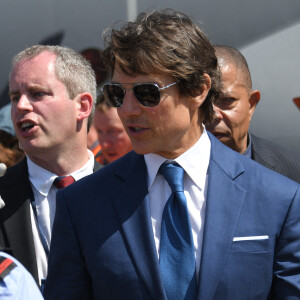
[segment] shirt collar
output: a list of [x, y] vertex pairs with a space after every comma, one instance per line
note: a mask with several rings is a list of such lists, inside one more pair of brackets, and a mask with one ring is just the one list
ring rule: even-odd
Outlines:
[[[210, 156], [211, 143], [205, 128], [203, 125], [204, 130], [202, 134], [198, 141], [189, 149], [180, 156], [174, 160], [181, 166], [190, 177], [193, 181], [200, 189], [204, 189], [206, 176], [208, 169], [209, 162]], [[162, 156], [155, 154], [151, 153], [144, 155], [148, 173], [148, 190], [150, 190], [158, 171], [161, 164], [168, 160]]]
[[[29, 175], [29, 179], [31, 183], [35, 188], [38, 192], [39, 191], [42, 195], [47, 196], [52, 186], [53, 182], [57, 176], [57, 175], [47, 170], [36, 164], [27, 157], [28, 171]], [[89, 157], [88, 162], [84, 166], [70, 174], [76, 181], [84, 177], [85, 176], [93, 173], [94, 163], [94, 157], [91, 151], [87, 149]]]
[[248, 145], [246, 149], [243, 153], [243, 155], [248, 156], [246, 157], [252, 158], [252, 145], [251, 136], [248, 132], [248, 134], [247, 137], [248, 135], [247, 142], [248, 140]]

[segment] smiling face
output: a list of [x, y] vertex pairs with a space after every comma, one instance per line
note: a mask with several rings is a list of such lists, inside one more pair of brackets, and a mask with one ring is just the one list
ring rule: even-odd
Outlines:
[[229, 147], [238, 152], [243, 153], [247, 147], [247, 136], [249, 125], [257, 103], [258, 103], [260, 96], [259, 92], [257, 90], [253, 91], [248, 87], [246, 85], [243, 77], [234, 65], [230, 64], [226, 64], [221, 66], [223, 90], [224, 95], [223, 98], [217, 99], [214, 103], [214, 107], [216, 116], [216, 120], [211, 124], [207, 124], [206, 128], [211, 132], [222, 142]]
[[9, 84], [9, 93], [12, 105], [11, 114], [14, 127], [22, 149], [31, 157], [46, 158], [47, 156], [73, 145], [70, 141], [74, 136], [74, 132], [76, 132], [77, 118], [76, 112], [78, 105], [76, 101], [71, 99], [64, 84], [57, 79], [55, 73], [55, 63], [56, 57], [53, 53], [47, 52], [43, 52], [32, 58], [26, 58], [17, 63], [11, 74]]
[[[202, 127], [199, 120], [199, 107], [204, 101], [209, 89], [205, 87], [200, 96], [193, 97], [180, 95], [176, 84], [161, 92], [161, 100], [160, 104], [154, 107], [143, 107], [136, 99], [132, 91], [127, 89], [123, 104], [117, 111], [132, 142], [133, 149], [140, 154], [154, 153], [169, 158], [176, 158], [194, 145], [201, 135], [202, 131]], [[156, 83], [161, 87], [166, 86], [174, 82], [174, 78], [168, 75], [143, 75], [129, 76], [122, 72], [117, 66], [113, 72], [112, 82], [122, 84], [149, 83]]]
[[98, 139], [100, 144], [104, 159], [108, 164], [116, 160], [132, 150], [131, 142], [117, 113], [117, 108], [108, 108], [104, 111], [96, 110], [94, 116], [94, 125], [98, 135]]

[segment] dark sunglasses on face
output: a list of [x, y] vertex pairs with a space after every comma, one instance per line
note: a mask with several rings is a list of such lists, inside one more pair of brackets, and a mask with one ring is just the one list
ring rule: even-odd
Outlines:
[[[155, 83], [147, 83], [125, 84], [121, 85], [116, 83], [105, 84], [103, 87], [103, 94], [108, 104], [114, 107], [122, 107], [126, 91], [133, 91], [135, 97], [140, 104], [146, 107], [152, 107], [157, 106], [160, 102], [161, 94], [160, 96], [160, 91], [164, 90], [174, 85], [179, 82], [175, 82], [161, 88]], [[124, 88], [123, 85], [129, 85], [134, 86], [131, 88]]]

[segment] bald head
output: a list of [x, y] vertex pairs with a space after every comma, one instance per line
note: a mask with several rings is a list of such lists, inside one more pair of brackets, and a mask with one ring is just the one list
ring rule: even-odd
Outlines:
[[222, 70], [224, 70], [228, 68], [235, 68], [238, 73], [238, 78], [239, 76], [240, 82], [249, 90], [253, 89], [252, 88], [252, 82], [250, 73], [248, 65], [246, 60], [242, 54], [236, 49], [232, 47], [226, 46], [225, 46], [218, 45], [214, 46], [216, 57], [217, 55], [218, 63], [222, 74]]
[[218, 64], [221, 72], [222, 88], [223, 96], [214, 101], [215, 118], [214, 123], [206, 124], [206, 128], [216, 136], [223, 143], [234, 150], [243, 154], [249, 145], [248, 134], [249, 125], [256, 106], [260, 98], [260, 92], [257, 90], [252, 90], [252, 83], [248, 65], [243, 55], [237, 50], [231, 47], [225, 46], [215, 46], [214, 49], [218, 60]]

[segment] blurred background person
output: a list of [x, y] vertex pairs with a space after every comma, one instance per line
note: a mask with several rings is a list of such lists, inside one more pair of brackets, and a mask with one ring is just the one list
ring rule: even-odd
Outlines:
[[89, 129], [87, 137], [87, 145], [88, 149], [92, 152], [96, 160], [96, 161], [100, 162], [100, 160], [99, 158], [101, 154], [101, 146], [98, 139], [98, 135], [96, 130], [94, 124], [92, 123], [89, 128]]
[[260, 91], [252, 89], [252, 81], [251, 76], [246, 59], [237, 49], [227, 46], [215, 46], [216, 55], [218, 59], [218, 63], [220, 68], [223, 88], [223, 97], [214, 101], [215, 121], [210, 124], [206, 124], [206, 128], [216, 136], [223, 143], [234, 150], [249, 157], [268, 168], [284, 175], [295, 181], [300, 182], [300, 154], [291, 152], [266, 140], [249, 133], [249, 126], [256, 107], [260, 99]]
[[103, 52], [101, 49], [95, 48], [87, 48], [83, 50], [80, 53], [85, 59], [89, 61], [95, 73], [96, 79], [97, 89], [101, 88], [104, 83], [107, 79], [108, 78], [108, 74], [105, 68], [105, 66], [103, 62]]
[[[89, 61], [95, 73], [96, 78], [97, 90], [97, 94], [99, 94], [102, 86], [108, 78], [108, 74], [106, 70], [105, 71], [105, 66], [103, 62], [103, 53], [101, 49], [97, 48], [87, 48], [79, 52], [85, 59]], [[88, 149], [90, 149], [94, 155], [95, 159], [99, 162], [101, 162], [101, 146], [98, 139], [97, 132], [95, 128], [93, 123], [89, 126], [88, 137]]]
[[24, 156], [24, 152], [20, 149], [18, 140], [12, 123], [10, 109], [11, 111], [11, 104], [9, 103], [0, 109], [0, 163], [4, 163], [8, 167], [12, 166], [21, 160]]
[[132, 150], [132, 144], [117, 113], [117, 109], [108, 105], [105, 100], [103, 94], [100, 94], [97, 99], [96, 109], [95, 110], [94, 119], [93, 123], [98, 135], [98, 139], [101, 147], [101, 154], [100, 163], [105, 165], [114, 161], [121, 157]]

